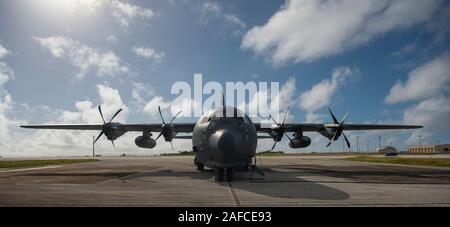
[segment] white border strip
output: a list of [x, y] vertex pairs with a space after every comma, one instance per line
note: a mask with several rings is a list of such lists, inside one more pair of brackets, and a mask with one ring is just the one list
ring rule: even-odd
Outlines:
[[47, 169], [56, 168], [63, 167], [61, 166], [45, 166], [43, 167], [37, 167], [31, 168], [15, 169], [1, 170], [0, 173], [11, 172], [25, 171], [36, 170]]

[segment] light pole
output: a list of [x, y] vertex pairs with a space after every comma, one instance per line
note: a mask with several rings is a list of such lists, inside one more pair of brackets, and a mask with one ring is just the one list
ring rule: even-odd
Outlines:
[[379, 149], [381, 149], [381, 136], [378, 137], [379, 141]]
[[422, 135], [418, 135], [419, 141], [419, 146], [422, 146], [422, 141], [421, 138], [422, 140]]
[[356, 138], [357, 142], [356, 140], [357, 144], [357, 153], [359, 153], [359, 136], [357, 136]]
[[370, 140], [368, 138], [367, 143], [367, 153], [371, 152], [370, 151], [369, 146]]
[[95, 157], [95, 142], [94, 144], [95, 140], [95, 136], [93, 136], [92, 147], [92, 156]]

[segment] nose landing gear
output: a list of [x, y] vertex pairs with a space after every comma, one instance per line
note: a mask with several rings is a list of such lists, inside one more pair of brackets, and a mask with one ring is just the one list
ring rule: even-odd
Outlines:
[[194, 164], [197, 166], [197, 170], [199, 171], [203, 171], [204, 169], [204, 164], [198, 163]]
[[229, 182], [233, 181], [234, 175], [234, 169], [232, 168], [226, 168], [216, 167], [215, 170], [215, 181], [218, 182], [226, 181]]

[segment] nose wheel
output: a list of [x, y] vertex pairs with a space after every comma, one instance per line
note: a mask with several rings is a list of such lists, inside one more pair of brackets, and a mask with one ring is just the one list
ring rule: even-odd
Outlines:
[[196, 163], [197, 169], [199, 171], [203, 171], [204, 169], [204, 164], [198, 163]]
[[233, 181], [234, 175], [234, 169], [232, 168], [226, 168], [216, 167], [215, 170], [215, 181], [218, 182], [228, 181], [229, 182]]

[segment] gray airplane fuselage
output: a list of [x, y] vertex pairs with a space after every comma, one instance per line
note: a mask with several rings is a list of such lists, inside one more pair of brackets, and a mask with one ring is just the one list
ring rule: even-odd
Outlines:
[[[192, 139], [193, 145], [193, 149], [196, 155], [194, 161], [196, 165], [200, 164], [212, 168], [219, 168], [246, 167], [251, 161], [255, 154], [257, 145], [257, 132], [255, 127], [251, 120], [243, 113], [233, 107], [227, 107], [225, 112], [221, 108], [207, 112], [198, 120], [194, 128]], [[227, 116], [230, 112], [235, 114]]]

